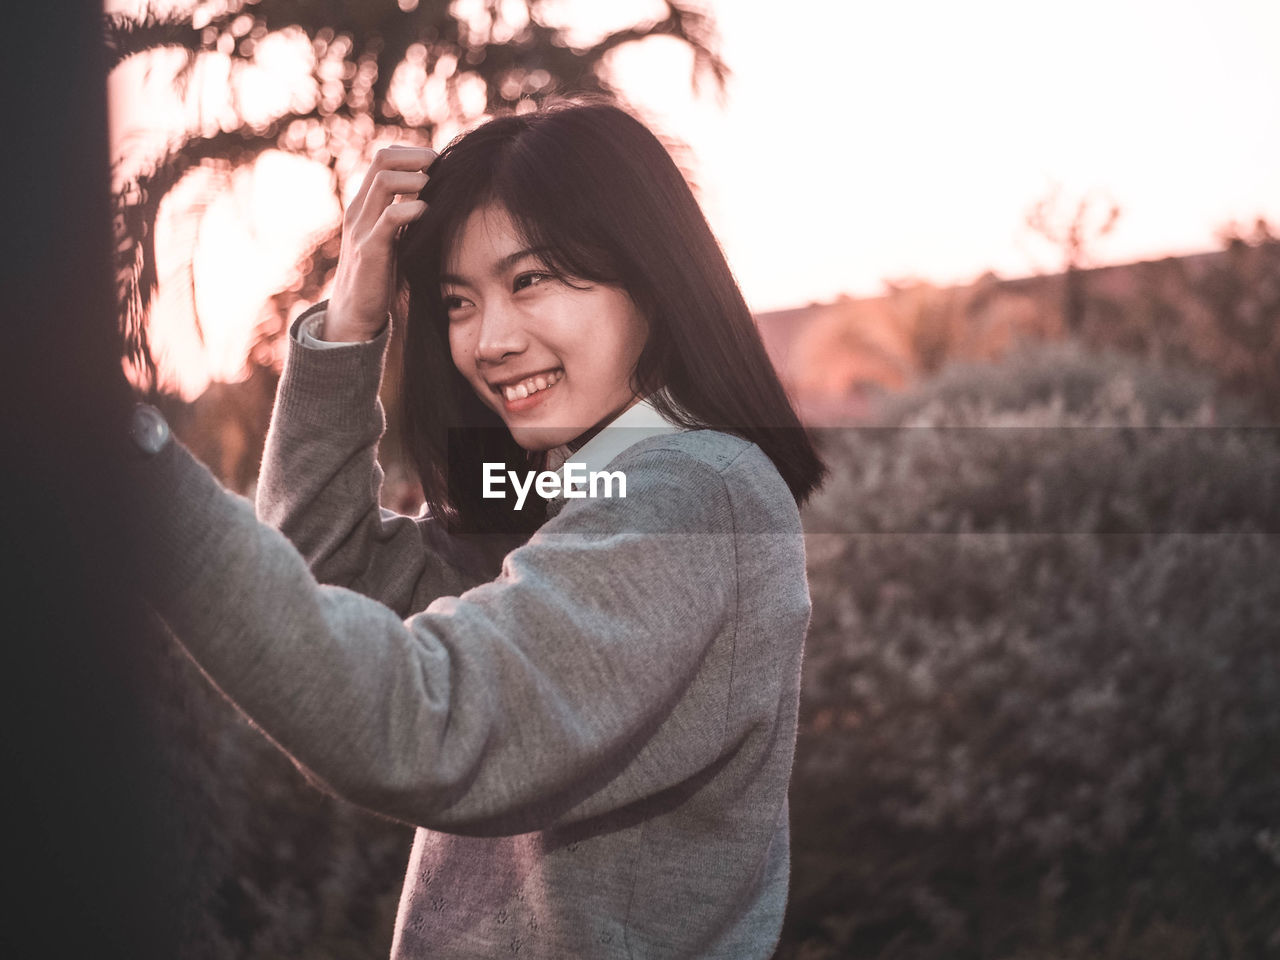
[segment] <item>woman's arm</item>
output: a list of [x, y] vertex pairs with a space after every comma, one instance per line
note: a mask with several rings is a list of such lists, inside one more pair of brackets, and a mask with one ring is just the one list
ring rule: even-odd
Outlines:
[[[295, 321], [287, 339], [287, 354], [266, 443], [257, 496], [258, 516], [283, 532], [305, 556], [318, 580], [355, 589], [385, 604], [403, 616], [420, 609], [437, 596], [456, 593], [493, 576], [504, 551], [492, 537], [485, 545], [489, 558], [480, 556], [480, 543], [450, 538], [435, 519], [400, 517], [378, 505], [383, 473], [375, 457], [386, 424], [378, 395], [390, 332], [386, 319], [392, 285], [392, 250], [398, 229], [423, 214], [425, 202], [411, 198], [425, 185], [435, 150], [394, 145], [378, 151], [355, 196], [344, 212], [341, 245], [331, 301], [318, 304]], [[297, 341], [297, 328], [318, 315], [323, 319], [325, 339], [343, 344], [331, 350], [305, 346]]]
[[437, 601], [409, 620], [349, 589], [317, 585], [299, 555], [279, 532], [256, 521], [247, 501], [229, 493], [176, 441], [137, 468], [138, 520], [152, 547], [142, 577], [144, 593], [210, 679], [317, 784], [349, 800], [402, 821], [459, 832], [520, 833], [605, 812], [682, 782], [722, 756], [733, 736], [727, 721], [730, 656], [708, 663], [711, 646], [731, 650], [737, 597], [733, 513], [718, 470], [682, 451], [639, 444], [612, 465], [627, 472], [627, 498], [575, 500], [524, 545], [508, 555], [498, 580]]
[[449, 535], [434, 518], [409, 518], [381, 508], [378, 499], [384, 476], [375, 454], [385, 428], [385, 414], [378, 396], [388, 344], [389, 328], [366, 342], [347, 343], [330, 350], [306, 346], [297, 339], [303, 325], [327, 309], [324, 301], [302, 314], [291, 326], [285, 363], [266, 440], [256, 496], [257, 517], [280, 530], [305, 558], [317, 580], [354, 589], [385, 604], [404, 617], [439, 596], [457, 594], [496, 575], [497, 564], [480, 556], [476, 547]]

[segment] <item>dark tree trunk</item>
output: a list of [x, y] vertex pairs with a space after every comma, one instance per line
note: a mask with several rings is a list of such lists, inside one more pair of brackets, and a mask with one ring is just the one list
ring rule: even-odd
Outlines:
[[1086, 310], [1085, 285], [1083, 271], [1073, 265], [1068, 265], [1063, 277], [1064, 287], [1064, 324], [1069, 336], [1078, 337], [1083, 331]]

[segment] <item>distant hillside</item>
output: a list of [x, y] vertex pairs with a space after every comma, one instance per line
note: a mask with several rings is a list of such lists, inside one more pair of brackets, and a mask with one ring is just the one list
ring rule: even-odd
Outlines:
[[[755, 315], [762, 338], [804, 421], [817, 427], [864, 423], [875, 397], [933, 373], [950, 360], [996, 359], [1022, 339], [1060, 339], [1066, 334], [1063, 313], [1066, 273], [1005, 279], [989, 273], [967, 286], [939, 287], [926, 283], [888, 287], [884, 296], [836, 301]], [[1078, 336], [1092, 346], [1141, 355], [1156, 361], [1208, 369], [1228, 388], [1253, 400], [1264, 413], [1280, 420], [1280, 241], [1271, 237], [1255, 245], [1233, 238], [1224, 250], [1078, 271], [1085, 295], [1085, 314]]]

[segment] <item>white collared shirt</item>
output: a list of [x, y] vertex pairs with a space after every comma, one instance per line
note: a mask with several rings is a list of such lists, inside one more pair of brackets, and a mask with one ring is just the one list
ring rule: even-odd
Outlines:
[[[604, 471], [610, 462], [633, 444], [650, 437], [679, 432], [684, 428], [665, 419], [646, 397], [625, 410], [575, 452], [571, 452], [566, 444], [548, 450], [547, 469], [561, 474], [561, 490], [565, 489], [564, 470], [567, 463], [584, 464], [587, 477], [593, 472]], [[575, 490], [583, 488], [587, 480], [579, 478]], [[565, 499], [562, 492], [551, 501]]]

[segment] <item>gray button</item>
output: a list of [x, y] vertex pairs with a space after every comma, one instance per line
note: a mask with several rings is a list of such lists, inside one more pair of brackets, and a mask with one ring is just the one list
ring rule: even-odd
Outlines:
[[155, 454], [161, 451], [169, 441], [171, 436], [170, 427], [161, 412], [152, 405], [139, 403], [135, 408], [131, 417], [130, 434], [137, 446], [146, 454]]

